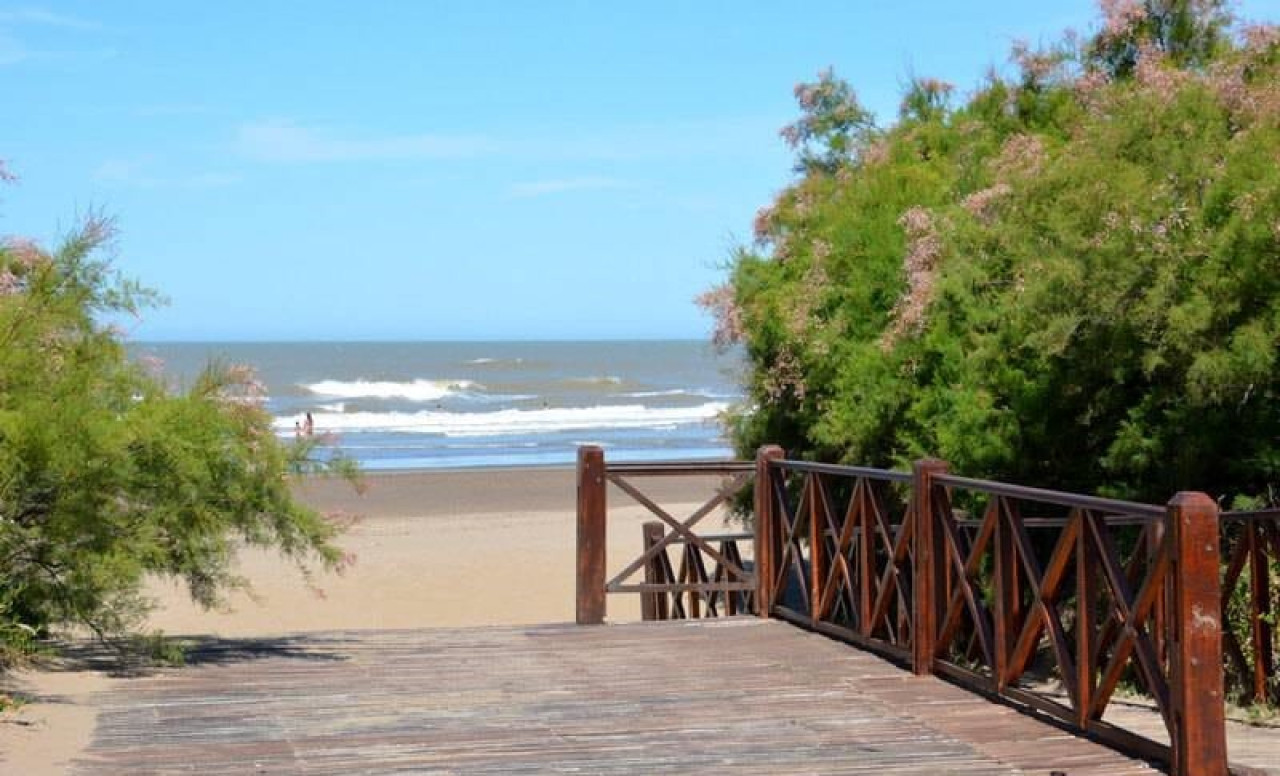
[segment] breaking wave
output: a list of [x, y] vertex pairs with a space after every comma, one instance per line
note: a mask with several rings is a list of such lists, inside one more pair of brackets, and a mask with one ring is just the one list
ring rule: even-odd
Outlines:
[[[660, 429], [704, 423], [713, 419], [730, 406], [724, 402], [710, 402], [694, 407], [672, 408], [651, 408], [638, 405], [600, 406], [579, 408], [507, 409], [490, 412], [459, 413], [436, 410], [412, 412], [350, 412], [341, 414], [322, 412], [313, 415], [317, 433], [330, 432], [342, 433], [383, 432], [432, 434], [450, 437], [470, 437], [549, 433], [574, 430], [605, 429]], [[280, 434], [293, 433], [293, 419], [277, 418], [275, 428]]]
[[356, 399], [360, 398], [405, 399], [417, 401], [434, 401], [471, 390], [483, 389], [481, 385], [469, 380], [436, 380], [417, 379], [410, 381], [373, 381], [359, 380], [351, 381], [325, 380], [301, 386], [313, 394], [328, 398]]

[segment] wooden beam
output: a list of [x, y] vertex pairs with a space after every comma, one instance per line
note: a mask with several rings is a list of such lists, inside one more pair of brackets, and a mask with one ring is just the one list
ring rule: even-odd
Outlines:
[[581, 446], [578, 451], [577, 472], [577, 541], [576, 622], [581, 625], [603, 624], [606, 612], [605, 570], [606, 565], [606, 486], [604, 452], [599, 446]]
[[1270, 596], [1269, 561], [1261, 535], [1263, 524], [1253, 520], [1246, 525], [1246, 544], [1250, 559], [1249, 605], [1250, 633], [1253, 656], [1253, 677], [1252, 690], [1255, 703], [1264, 704], [1269, 700], [1268, 684], [1274, 672], [1273, 638], [1272, 634]]
[[1228, 773], [1224, 711], [1219, 529], [1217, 504], [1204, 493], [1181, 492], [1169, 502], [1167, 516], [1172, 542], [1172, 632], [1170, 640], [1170, 661], [1174, 726], [1173, 735], [1173, 773], [1179, 776], [1224, 776]]
[[933, 477], [947, 472], [947, 464], [941, 460], [927, 459], [916, 462], [913, 467], [912, 490], [914, 531], [912, 625], [912, 638], [913, 672], [919, 676], [932, 673], [941, 602], [938, 590], [945, 567], [945, 558], [935, 520], [935, 498], [941, 496], [945, 501], [945, 494], [933, 482]]
[[770, 461], [783, 459], [785, 454], [782, 448], [776, 445], [766, 445], [757, 450], [753, 506], [755, 522], [754, 559], [757, 586], [755, 600], [758, 615], [767, 619], [770, 615], [773, 604], [774, 588], [774, 572], [776, 565], [776, 538], [777, 527], [775, 523]]
[[[666, 619], [665, 593], [648, 593], [641, 596], [642, 620], [649, 621]], [[662, 523], [658, 521], [651, 521], [643, 524], [642, 529], [642, 546], [645, 551], [660, 541], [665, 531]], [[671, 581], [662, 577], [663, 565], [655, 559], [651, 559], [645, 566], [644, 571], [645, 584], [661, 584]]]

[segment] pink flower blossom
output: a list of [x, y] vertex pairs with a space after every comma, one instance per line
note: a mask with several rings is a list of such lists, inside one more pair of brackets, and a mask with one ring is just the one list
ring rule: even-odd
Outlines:
[[1023, 40], [1016, 40], [1013, 44], [1010, 58], [1018, 67], [1022, 74], [1025, 81], [1033, 83], [1043, 83], [1051, 81], [1061, 67], [1061, 57], [1051, 52], [1047, 52], [1031, 49], [1029, 44]]
[[20, 293], [22, 289], [20, 279], [6, 268], [0, 271], [0, 297], [11, 296]]
[[753, 223], [753, 232], [756, 243], [765, 244], [770, 240], [776, 209], [771, 205], [760, 208], [756, 214]]
[[818, 81], [813, 83], [796, 83], [793, 92], [799, 106], [806, 111], [812, 111], [817, 107], [822, 99], [830, 94], [835, 80], [833, 68], [829, 67], [818, 72]]
[[715, 287], [697, 297], [695, 303], [712, 313], [714, 321], [712, 340], [717, 347], [724, 348], [744, 341], [745, 333], [741, 309], [737, 303], [733, 287], [727, 283]]
[[794, 200], [793, 208], [795, 215], [802, 219], [805, 219], [812, 215], [814, 208], [814, 202], [813, 198], [808, 192], [802, 191]]
[[927, 210], [921, 207], [912, 207], [902, 214], [898, 222], [906, 232], [909, 239], [930, 231], [932, 226], [932, 219]]
[[1037, 135], [1023, 134], [1014, 134], [1007, 139], [994, 163], [995, 170], [1000, 177], [1026, 177], [1035, 175], [1043, 165], [1046, 155], [1043, 142]]
[[790, 147], [795, 148], [801, 145], [804, 139], [803, 128], [798, 124], [791, 124], [785, 126], [779, 130], [779, 135]]
[[1254, 55], [1264, 53], [1280, 43], [1280, 25], [1264, 23], [1247, 25], [1241, 33], [1246, 49]]
[[[1253, 34], [1263, 48], [1256, 50], [1248, 49], [1244, 57], [1212, 63], [1204, 77], [1204, 81], [1230, 113], [1237, 127], [1247, 126], [1263, 121], [1270, 123], [1280, 120], [1280, 90], [1272, 78], [1250, 78], [1250, 74], [1258, 65], [1257, 58], [1266, 56], [1270, 46], [1280, 44], [1280, 37], [1270, 43], [1264, 42], [1268, 34], [1258, 30]], [[1270, 27], [1272, 34], [1280, 35], [1280, 28]]]
[[11, 237], [5, 240], [3, 244], [4, 251], [16, 260], [17, 264], [26, 269], [32, 269], [45, 262], [47, 258], [34, 241], [24, 238]]
[[766, 372], [762, 380], [762, 386], [768, 399], [773, 402], [779, 402], [788, 391], [798, 400], [803, 400], [807, 392], [807, 385], [801, 364], [794, 352], [789, 346], [783, 346], [779, 351], [772, 365]]
[[1088, 69], [1077, 78], [1072, 85], [1077, 95], [1087, 108], [1094, 109], [1098, 107], [1098, 100], [1104, 90], [1110, 83], [1110, 79], [1107, 73], [1098, 69]]
[[1101, 0], [1100, 5], [1103, 17], [1103, 33], [1109, 37], [1116, 37], [1123, 36], [1146, 18], [1147, 12], [1144, 3], [1139, 0]]
[[994, 207], [997, 202], [1011, 193], [1012, 189], [1008, 184], [1002, 182], [989, 187], [972, 193], [963, 200], [962, 206], [976, 218], [983, 223], [989, 223], [993, 216]]
[[[785, 313], [784, 324], [789, 332], [798, 340], [813, 340], [809, 335], [818, 323], [815, 307], [822, 299], [831, 283], [823, 260], [830, 251], [829, 245], [819, 240], [813, 247], [814, 254], [801, 279], [798, 293], [794, 294], [792, 305]], [[818, 256], [821, 251], [823, 256]]]
[[945, 96], [954, 92], [955, 88], [954, 84], [941, 79], [929, 77], [919, 79], [917, 83], [921, 90], [931, 95]]
[[917, 206], [909, 209], [902, 215], [898, 222], [906, 234], [907, 248], [903, 261], [908, 287], [892, 312], [890, 325], [881, 340], [881, 346], [887, 350], [902, 336], [911, 330], [917, 330], [923, 325], [925, 312], [931, 299], [933, 286], [936, 279], [936, 267], [942, 251], [941, 241], [936, 229], [932, 215], [924, 208]]
[[812, 256], [816, 264], [824, 261], [831, 255], [831, 244], [824, 240], [819, 239], [814, 241], [812, 248]]
[[1134, 75], [1138, 83], [1151, 92], [1158, 98], [1164, 101], [1172, 99], [1187, 83], [1191, 79], [1191, 75], [1185, 71], [1170, 65], [1165, 55], [1152, 45], [1144, 44], [1140, 49]]
[[890, 155], [890, 149], [889, 144], [884, 138], [870, 143], [862, 152], [861, 159], [865, 165], [875, 165], [880, 164], [888, 160]]
[[267, 393], [266, 387], [258, 377], [256, 370], [252, 366], [241, 364], [234, 364], [227, 367], [224, 376], [226, 382], [220, 394], [221, 398], [229, 402], [239, 404], [258, 404], [265, 400]]

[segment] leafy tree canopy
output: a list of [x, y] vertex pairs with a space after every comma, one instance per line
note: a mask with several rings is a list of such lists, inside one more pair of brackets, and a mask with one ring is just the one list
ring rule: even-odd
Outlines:
[[101, 254], [113, 238], [110, 221], [91, 216], [52, 252], [19, 238], [0, 241], [0, 645], [15, 646], [60, 624], [83, 624], [103, 635], [121, 634], [139, 624], [147, 609], [139, 590], [147, 574], [182, 579], [198, 603], [212, 607], [227, 590], [243, 583], [231, 570], [235, 551], [241, 544], [274, 547], [304, 567], [338, 568], [346, 559], [333, 543], [338, 525], [294, 500], [290, 491], [290, 475], [330, 468], [352, 475], [349, 463], [316, 464], [312, 442], [283, 443], [272, 434], [271, 419], [259, 403], [262, 388], [248, 368], [214, 364], [184, 391], [172, 390], [153, 366], [128, 359], [120, 334], [101, 320], [112, 315], [133, 314], [156, 299], [149, 292], [118, 277]]
[[897, 467], [924, 455], [943, 457], [963, 473], [1163, 502], [1177, 489], [1202, 489], [1232, 499], [1269, 499], [1280, 474], [1280, 49], [1277, 28], [1234, 26], [1220, 3], [1209, 0], [1106, 0], [1097, 33], [1038, 49], [1016, 45], [1010, 74], [993, 74], [962, 101], [947, 83], [917, 78], [908, 88], [897, 123], [877, 128], [859, 107], [853, 90], [829, 73], [796, 89], [802, 117], [783, 134], [798, 149], [800, 176], [757, 216], [755, 241], [736, 250], [727, 282], [701, 299], [717, 315], [717, 342], [742, 342], [749, 359], [748, 402], [729, 422], [741, 454], [775, 441], [799, 457]]

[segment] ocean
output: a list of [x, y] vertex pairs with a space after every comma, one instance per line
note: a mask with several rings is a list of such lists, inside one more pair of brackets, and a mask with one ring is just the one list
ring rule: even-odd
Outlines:
[[724, 459], [732, 454], [717, 417], [741, 396], [737, 375], [743, 362], [739, 352], [719, 353], [708, 343], [691, 341], [629, 341], [625, 342], [229, 343], [135, 343], [132, 353], [159, 357], [172, 380], [187, 384], [212, 358], [255, 367], [268, 392], [265, 402], [279, 436], [290, 439], [307, 412], [312, 413], [315, 433], [332, 437], [334, 446], [369, 470], [406, 470], [567, 464], [574, 461], [579, 444], [601, 444], [612, 461]]

